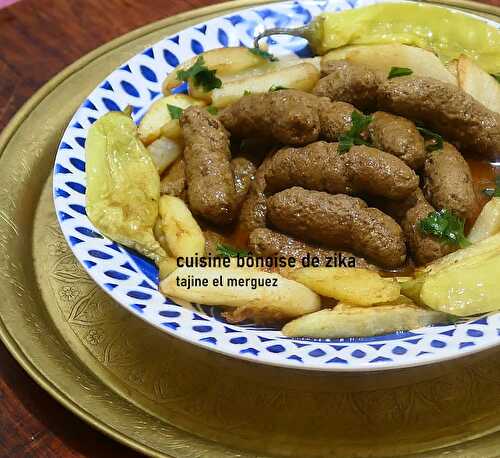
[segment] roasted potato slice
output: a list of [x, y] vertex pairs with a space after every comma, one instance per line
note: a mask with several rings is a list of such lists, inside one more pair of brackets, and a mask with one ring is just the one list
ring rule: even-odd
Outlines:
[[160, 197], [159, 206], [159, 213], [161, 220], [160, 226], [162, 235], [172, 256], [181, 256], [185, 257], [196, 256], [203, 256], [205, 251], [205, 239], [202, 231], [184, 201], [176, 197], [168, 195], [164, 195]]
[[[301, 284], [274, 273], [269, 273], [255, 269], [234, 267], [224, 268], [210, 268], [178, 268], [164, 280], [160, 284], [160, 289], [167, 297], [174, 297], [201, 304], [251, 308], [255, 310], [264, 310], [268, 313], [272, 312], [282, 317], [292, 318], [319, 310], [321, 305], [320, 296]], [[206, 286], [193, 286], [189, 288], [178, 285], [190, 277], [206, 282]], [[267, 286], [255, 286], [259, 280], [262, 282], [266, 282]]]
[[467, 237], [472, 243], [476, 243], [500, 232], [500, 197], [493, 197], [483, 208]]
[[394, 300], [400, 296], [400, 287], [398, 283], [391, 279], [382, 278], [378, 273], [371, 270], [359, 268], [328, 268], [330, 267], [316, 268], [312, 267], [310, 268], [302, 268], [291, 271], [289, 277], [307, 286], [320, 295], [351, 303], [360, 306], [369, 306], [378, 303]]
[[348, 46], [331, 51], [323, 57], [323, 63], [332, 60], [346, 59], [353, 62], [361, 64], [388, 75], [391, 67], [397, 67], [410, 68], [415, 76], [430, 77], [449, 83], [456, 85], [457, 83], [456, 79], [436, 55], [430, 51], [417, 47], [394, 43], [395, 44], [366, 45]]
[[[138, 129], [139, 138], [146, 146], [161, 136], [161, 128], [168, 122], [172, 120], [168, 107], [170, 105], [184, 109], [192, 105], [202, 106], [206, 104], [203, 101], [197, 100], [184, 94], [176, 94], [156, 100], [151, 106], [141, 120]], [[174, 120], [175, 121], [178, 125], [178, 120]]]
[[225, 107], [238, 100], [247, 92], [254, 93], [266, 93], [273, 88], [282, 87], [290, 89], [295, 89], [310, 92], [319, 79], [319, 71], [316, 66], [311, 63], [301, 63], [293, 66], [283, 68], [279, 70], [250, 78], [232, 80], [222, 85], [222, 87], [212, 91], [211, 96], [212, 104], [218, 108]]
[[155, 164], [160, 175], [174, 162], [182, 155], [182, 146], [180, 142], [172, 140], [168, 138], [159, 138], [151, 143], [147, 148]]
[[478, 101], [491, 110], [500, 113], [500, 85], [495, 78], [481, 68], [472, 60], [465, 56], [460, 56], [457, 63], [457, 74], [459, 87], [463, 90], [468, 93]]
[[340, 302], [334, 309], [326, 309], [300, 317], [286, 324], [282, 330], [283, 334], [289, 337], [339, 338], [374, 336], [399, 331], [414, 329], [433, 324], [449, 322], [449, 318], [447, 314], [417, 307], [407, 298], [403, 297], [391, 303], [370, 307], [360, 307]]

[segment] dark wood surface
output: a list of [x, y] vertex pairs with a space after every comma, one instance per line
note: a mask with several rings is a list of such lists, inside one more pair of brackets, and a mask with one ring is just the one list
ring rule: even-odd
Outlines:
[[[65, 67], [89, 51], [120, 35], [150, 22], [199, 7], [216, 3], [220, 0], [24, 0], [0, 11], [0, 131], [28, 98], [42, 85]], [[85, 457], [98, 458], [111, 457], [130, 458], [138, 455], [97, 432], [63, 408], [31, 380], [0, 343], [0, 458], [58, 457], [65, 458]], [[484, 2], [500, 6], [500, 0], [489, 0]]]

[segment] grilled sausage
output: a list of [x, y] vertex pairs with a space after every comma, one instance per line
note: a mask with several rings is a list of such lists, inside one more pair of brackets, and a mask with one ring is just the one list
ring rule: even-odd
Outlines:
[[412, 193], [418, 186], [418, 177], [403, 161], [388, 153], [364, 146], [354, 146], [347, 152], [343, 154], [338, 153], [338, 143], [328, 143], [320, 141], [301, 148], [284, 148], [278, 151], [270, 161], [265, 175], [266, 187], [266, 192], [273, 193], [295, 185], [308, 189], [328, 192], [332, 194], [359, 194], [363, 193], [395, 199], [403, 199]]
[[333, 259], [340, 254], [342, 256], [346, 258], [354, 257], [356, 267], [364, 268], [371, 267], [364, 258], [356, 257], [348, 252], [329, 250], [316, 245], [306, 243], [302, 241], [272, 230], [267, 228], [260, 228], [255, 230], [250, 234], [249, 241], [249, 248], [254, 255], [268, 257], [277, 256], [292, 257], [297, 260], [297, 267], [302, 267], [301, 260], [308, 255], [312, 258], [317, 256], [321, 266], [325, 266], [329, 258]]
[[409, 76], [391, 79], [382, 83], [378, 91], [378, 108], [415, 120], [423, 122], [426, 126], [438, 132], [465, 150], [477, 153], [486, 157], [494, 159], [500, 152], [500, 115], [488, 109], [462, 90], [453, 85], [430, 78], [420, 78]]
[[321, 138], [332, 143], [338, 141], [341, 135], [348, 133], [352, 126], [352, 115], [353, 111], [360, 113], [354, 106], [348, 103], [339, 101], [331, 101], [325, 98], [320, 98], [319, 107], [320, 131]]
[[267, 218], [270, 224], [279, 230], [300, 239], [322, 244], [333, 249], [346, 249], [366, 258], [383, 267], [390, 268], [397, 268], [405, 262], [406, 256], [405, 242], [402, 229], [392, 218], [375, 208], [369, 208], [363, 200], [342, 194], [332, 195], [322, 192], [306, 190], [299, 187], [294, 187], [278, 193], [267, 199]]
[[423, 137], [421, 136], [413, 122], [402, 117], [379, 111], [374, 113], [372, 122], [368, 125], [368, 129], [373, 145], [377, 148], [392, 154], [398, 157], [402, 160], [410, 167], [415, 170], [419, 169], [423, 166], [425, 158], [425, 146]]
[[377, 91], [382, 79], [380, 75], [367, 67], [344, 60], [330, 61], [322, 65], [321, 70], [323, 76], [318, 82], [313, 90], [313, 94], [322, 97], [327, 97], [334, 101], [340, 101], [349, 103], [361, 110], [366, 110], [371, 111], [375, 110], [377, 101]]
[[442, 150], [437, 150], [429, 153], [425, 162], [424, 173], [424, 193], [426, 198], [436, 209], [448, 209], [460, 217], [466, 219], [470, 217], [475, 213], [477, 204], [470, 169], [467, 163], [460, 153], [455, 147], [450, 144], [445, 142]]
[[248, 193], [256, 171], [255, 165], [248, 159], [242, 157], [238, 157], [231, 160], [231, 167], [233, 171], [236, 200], [236, 208], [240, 208]]
[[188, 107], [183, 113], [180, 119], [185, 143], [184, 156], [186, 167], [187, 189], [187, 195], [190, 208], [197, 215], [202, 217], [215, 224], [228, 224], [233, 220], [236, 201], [233, 173], [230, 164], [229, 136], [220, 121], [201, 108], [197, 107]]
[[175, 163], [171, 165], [164, 175], [160, 183], [160, 194], [164, 194], [171, 195], [181, 198], [182, 200], [186, 200], [186, 185], [185, 168], [185, 164], [183, 159], [178, 159]]
[[316, 97], [310, 94], [294, 90], [280, 90], [264, 94], [252, 94], [242, 98], [222, 111], [219, 118], [227, 129], [234, 135], [242, 138], [259, 136], [266, 137], [283, 144], [296, 145], [303, 145], [317, 140], [319, 135], [320, 127]]

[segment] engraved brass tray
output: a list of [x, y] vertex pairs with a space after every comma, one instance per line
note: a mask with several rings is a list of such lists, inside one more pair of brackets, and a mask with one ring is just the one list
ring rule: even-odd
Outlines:
[[[104, 433], [148, 455], [160, 457], [253, 457], [282, 456], [317, 457], [390, 457], [396, 456], [490, 458], [500, 455], [500, 348], [440, 365], [380, 373], [350, 374], [315, 373], [261, 366], [230, 358], [189, 345], [151, 327], [116, 304], [90, 280], [65, 244], [54, 214], [49, 178], [57, 145], [68, 120], [87, 94], [116, 66], [160, 38], [208, 18], [270, 0], [240, 0], [184, 13], [136, 30], [88, 54], [51, 80], [20, 110], [0, 136], [0, 167], [3, 173], [0, 200], [0, 337], [25, 370], [47, 391], [68, 408]], [[465, 1], [439, 2], [499, 20], [500, 9]]]

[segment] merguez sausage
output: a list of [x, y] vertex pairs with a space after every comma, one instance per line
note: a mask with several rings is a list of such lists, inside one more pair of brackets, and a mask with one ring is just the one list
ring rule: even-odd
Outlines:
[[294, 187], [278, 193], [267, 199], [267, 218], [270, 224], [279, 230], [300, 239], [322, 244], [333, 249], [347, 249], [372, 261], [376, 264], [388, 268], [399, 268], [406, 260], [406, 248], [402, 229], [392, 218], [375, 208], [369, 208], [363, 200], [342, 194], [332, 195], [322, 192], [306, 190], [299, 187]]
[[190, 107], [185, 109], [180, 119], [185, 143], [184, 158], [186, 165], [187, 193], [190, 209], [196, 214], [215, 224], [227, 224], [231, 222], [234, 216], [236, 198], [233, 174], [230, 164], [229, 136], [220, 122], [205, 110], [198, 107]]

